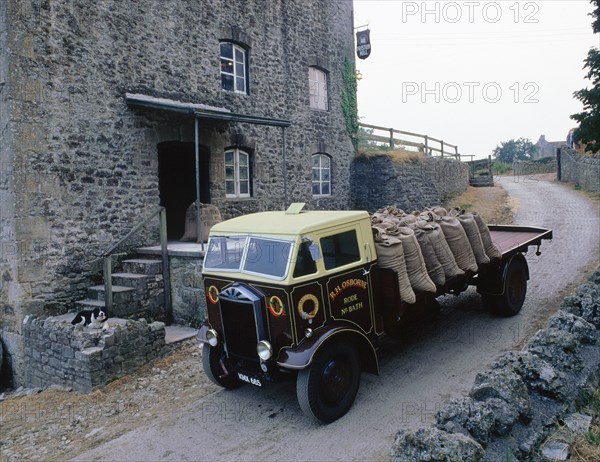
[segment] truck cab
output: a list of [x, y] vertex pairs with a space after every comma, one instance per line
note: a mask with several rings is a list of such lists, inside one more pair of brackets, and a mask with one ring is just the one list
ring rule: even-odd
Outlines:
[[267, 382], [296, 377], [299, 401], [303, 411], [321, 422], [332, 422], [348, 411], [357, 393], [361, 370], [378, 373], [375, 345], [383, 332], [382, 318], [374, 312], [373, 269], [376, 264], [376, 257], [368, 212], [362, 211], [319, 211], [303, 212], [301, 205], [294, 205], [285, 212], [264, 212], [242, 216], [215, 225], [211, 231], [203, 269], [203, 275], [209, 317], [199, 333], [199, 339], [204, 342], [203, 361], [208, 378], [226, 388], [234, 388], [246, 382], [263, 387]]

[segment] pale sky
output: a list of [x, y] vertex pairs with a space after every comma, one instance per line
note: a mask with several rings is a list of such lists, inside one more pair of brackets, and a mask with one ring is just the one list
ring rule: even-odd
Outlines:
[[568, 130], [577, 125], [568, 116], [582, 110], [582, 104], [573, 98], [573, 92], [590, 85], [584, 77], [583, 62], [590, 47], [600, 47], [600, 34], [594, 35], [591, 28], [593, 6], [586, 0], [550, 1], [455, 1], [436, 1], [354, 0], [354, 26], [369, 25], [372, 48], [371, 54], [366, 60], [356, 59], [356, 65], [364, 77], [358, 84], [358, 109], [361, 122], [424, 134], [458, 145], [460, 154], [471, 154], [480, 158], [489, 155], [499, 143], [513, 138], [526, 137], [535, 143], [543, 133], [549, 141], [565, 140]]

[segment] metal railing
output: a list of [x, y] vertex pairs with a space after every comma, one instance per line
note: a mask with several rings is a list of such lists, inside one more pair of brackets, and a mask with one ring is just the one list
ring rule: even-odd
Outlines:
[[[452, 157], [457, 160], [468, 157], [473, 159], [474, 155], [468, 155], [460, 154], [457, 146], [427, 135], [367, 124], [359, 123], [359, 128], [363, 129], [359, 134], [359, 140], [372, 141], [379, 143], [383, 143], [391, 149], [395, 147], [404, 147], [417, 148], [417, 151], [432, 156], [436, 153], [441, 157]], [[384, 131], [385, 135], [376, 133]]]
[[159, 229], [162, 264], [163, 284], [165, 307], [165, 323], [169, 326], [172, 322], [172, 306], [170, 280], [170, 271], [167, 244], [166, 208], [160, 207], [137, 225], [133, 227], [129, 233], [115, 244], [106, 252], [103, 255], [104, 298], [106, 311], [110, 313], [112, 309], [113, 305], [112, 270], [112, 258], [113, 254], [117, 248], [146, 225], [154, 218], [159, 215]]

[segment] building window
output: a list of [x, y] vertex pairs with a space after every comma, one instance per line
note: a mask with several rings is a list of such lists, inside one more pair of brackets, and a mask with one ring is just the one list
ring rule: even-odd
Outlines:
[[324, 154], [316, 154], [312, 156], [312, 192], [313, 196], [327, 196], [331, 195], [331, 161], [330, 157]]
[[220, 45], [220, 61], [222, 90], [240, 93], [247, 93], [247, 51], [240, 46], [230, 42], [222, 42]]
[[233, 149], [225, 152], [225, 175], [226, 197], [251, 197], [250, 155], [238, 149]]
[[316, 67], [309, 67], [308, 71], [309, 85], [309, 92], [310, 108], [320, 110], [328, 110], [327, 76], [326, 72]]

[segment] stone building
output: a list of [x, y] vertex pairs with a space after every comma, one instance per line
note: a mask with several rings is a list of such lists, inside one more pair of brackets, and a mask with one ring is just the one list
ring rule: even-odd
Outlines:
[[562, 146], [566, 144], [566, 141], [546, 141], [545, 135], [541, 135], [535, 145], [537, 149], [536, 153], [532, 157], [533, 160], [536, 160], [548, 157], [556, 157], [556, 150]]
[[[291, 201], [307, 202], [310, 208], [346, 208], [349, 202], [349, 168], [353, 150], [342, 108], [342, 99], [349, 73], [354, 74], [353, 2], [322, 0], [188, 0], [143, 0], [132, 2], [117, 0], [2, 0], [0, 10], [0, 335], [16, 385], [24, 375], [22, 325], [24, 317], [65, 313], [82, 296], [98, 271], [99, 256], [160, 204], [166, 207], [170, 240], [182, 235], [186, 207], [195, 200], [198, 186], [201, 201], [217, 205], [225, 218], [244, 213], [282, 208]], [[155, 230], [150, 229], [130, 245], [145, 243]], [[196, 176], [196, 150], [200, 159]]]

